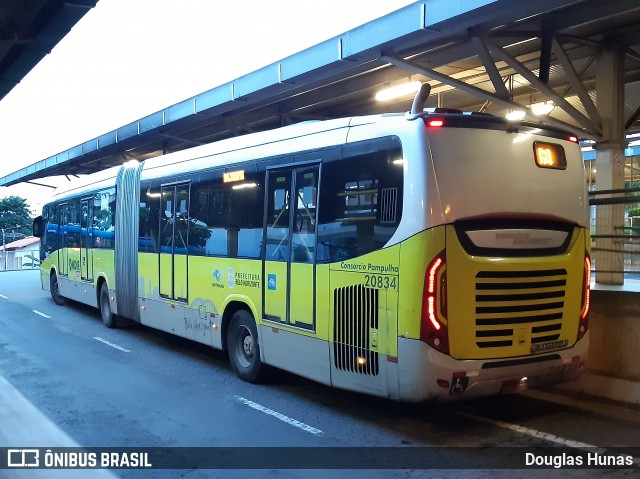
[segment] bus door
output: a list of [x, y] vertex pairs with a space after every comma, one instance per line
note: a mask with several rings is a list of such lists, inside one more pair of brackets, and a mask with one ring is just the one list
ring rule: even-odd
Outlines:
[[59, 206], [58, 214], [59, 218], [58, 225], [59, 223], [59, 239], [60, 239], [58, 259], [58, 276], [68, 276], [68, 259], [67, 236], [69, 221], [69, 206], [67, 202]]
[[315, 331], [315, 268], [317, 223], [316, 219], [318, 187], [319, 165], [313, 165], [281, 169], [269, 170], [267, 174], [267, 213], [265, 218], [264, 243], [265, 247], [263, 293], [263, 312], [266, 320], [309, 330]]
[[81, 200], [81, 243], [80, 247], [81, 279], [87, 281], [92, 281], [93, 277], [93, 249], [92, 210], [92, 198], [90, 198]]
[[186, 302], [188, 298], [187, 283], [187, 274], [188, 246], [187, 242], [189, 201], [189, 183], [161, 187], [161, 193], [159, 253], [160, 287], [160, 296], [172, 300]]

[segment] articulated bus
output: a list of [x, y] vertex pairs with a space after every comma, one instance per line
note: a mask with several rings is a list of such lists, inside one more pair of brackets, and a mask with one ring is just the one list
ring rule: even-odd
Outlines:
[[106, 327], [115, 327], [124, 318], [227, 351], [234, 371], [244, 381], [257, 382], [268, 364], [332, 386], [405, 401], [420, 401], [430, 398], [452, 399], [512, 392], [578, 378], [587, 356], [590, 271], [587, 200], [583, 164], [576, 138], [561, 130], [529, 123], [511, 123], [490, 115], [422, 112], [368, 116], [304, 123], [228, 139], [90, 175], [80, 185], [56, 194], [34, 223], [34, 234], [41, 236], [41, 283], [59, 305], [69, 299], [98, 308]]

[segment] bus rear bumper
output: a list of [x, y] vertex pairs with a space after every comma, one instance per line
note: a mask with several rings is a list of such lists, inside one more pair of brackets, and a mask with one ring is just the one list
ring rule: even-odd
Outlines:
[[582, 374], [586, 362], [589, 342], [589, 332], [571, 348], [535, 355], [493, 360], [458, 360], [436, 351], [421, 341], [401, 338], [398, 345], [399, 391], [401, 400], [412, 401], [420, 401], [428, 399], [454, 400], [505, 393], [516, 393], [531, 388], [575, 380]]

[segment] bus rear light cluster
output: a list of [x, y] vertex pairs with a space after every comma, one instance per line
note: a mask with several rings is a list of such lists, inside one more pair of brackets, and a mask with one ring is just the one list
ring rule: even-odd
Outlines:
[[446, 320], [447, 310], [447, 292], [446, 259], [444, 251], [431, 261], [427, 268], [425, 275], [421, 324], [420, 339], [442, 353], [449, 354], [448, 328], [442, 319]]
[[588, 323], [588, 319], [590, 308], [590, 290], [591, 268], [591, 263], [589, 255], [586, 253], [584, 263], [583, 279], [582, 292], [581, 311], [578, 331], [577, 340], [579, 340], [585, 335], [588, 330], [589, 325]]

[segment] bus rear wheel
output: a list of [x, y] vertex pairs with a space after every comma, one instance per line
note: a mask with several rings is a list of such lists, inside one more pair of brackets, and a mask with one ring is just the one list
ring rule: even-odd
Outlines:
[[65, 305], [66, 301], [64, 297], [60, 295], [59, 289], [59, 285], [56, 273], [53, 273], [50, 277], [50, 290], [51, 296], [56, 305]]
[[109, 291], [106, 282], [103, 282], [101, 286], [99, 298], [99, 306], [102, 320], [105, 325], [109, 328], [114, 328], [117, 326], [117, 322], [116, 318], [114, 314], [111, 310], [110, 303]]
[[228, 331], [227, 338], [228, 353], [232, 367], [238, 377], [246, 382], [255, 383], [259, 381], [262, 369], [256, 324], [252, 316], [248, 311], [242, 309], [235, 312], [231, 319]]

